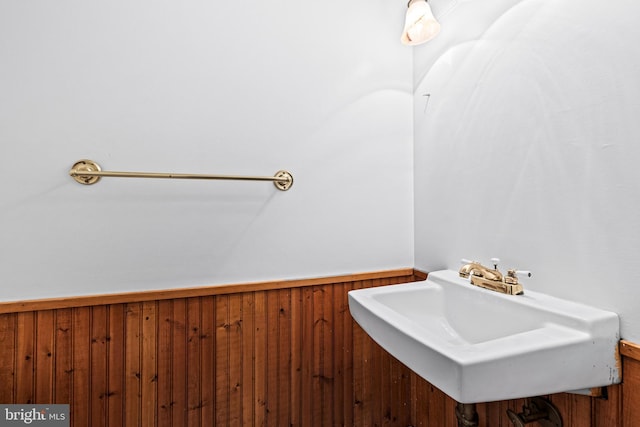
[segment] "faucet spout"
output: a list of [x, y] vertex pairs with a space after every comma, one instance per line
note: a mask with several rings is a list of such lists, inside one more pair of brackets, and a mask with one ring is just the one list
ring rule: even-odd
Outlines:
[[459, 273], [460, 277], [467, 278], [468, 278], [472, 271], [482, 266], [477, 262], [474, 261], [472, 262], [467, 263], [460, 268]]
[[460, 277], [467, 278], [471, 275], [493, 281], [503, 281], [503, 276], [501, 272], [496, 269], [498, 268], [493, 269], [484, 266], [476, 261], [473, 261], [464, 265], [460, 268], [459, 273]]

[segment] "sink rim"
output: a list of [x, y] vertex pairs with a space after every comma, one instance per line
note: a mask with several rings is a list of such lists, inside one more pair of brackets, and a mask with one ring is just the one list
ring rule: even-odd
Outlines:
[[[470, 285], [467, 279], [459, 278], [458, 273], [448, 270], [430, 273], [431, 281], [419, 281], [373, 288], [373, 292], [365, 292], [361, 294], [361, 298], [369, 298], [373, 305], [379, 305], [380, 311], [385, 312], [389, 315], [390, 322], [399, 329], [406, 326], [402, 320], [406, 319], [420, 330], [429, 335], [433, 333], [429, 329], [414, 325], [412, 319], [404, 313], [392, 309], [383, 299], [386, 295], [406, 292], [427, 293], [444, 293], [444, 286], [458, 286], [464, 289], [462, 293], [470, 293], [489, 302], [493, 301], [501, 301], [509, 307], [518, 306], [521, 313], [523, 308], [531, 310], [544, 311], [557, 320], [564, 320], [573, 324], [571, 330], [582, 331], [586, 334], [590, 322], [597, 322], [618, 316], [614, 313], [587, 306], [577, 302], [565, 300], [533, 291], [528, 291], [523, 295], [516, 296], [503, 294], [475, 286]], [[457, 330], [461, 342], [456, 341], [455, 345], [488, 345], [493, 341], [503, 339], [505, 335], [524, 334], [533, 331], [546, 328], [566, 328], [562, 324], [549, 320], [545, 321], [537, 320], [537, 324], [524, 325], [520, 332], [510, 333], [493, 338], [473, 341], [464, 336]], [[440, 314], [432, 318], [446, 317], [446, 314]], [[447, 347], [454, 341], [442, 343]], [[583, 318], [571, 317], [572, 314]], [[414, 338], [421, 340], [420, 335]], [[419, 332], [411, 328], [411, 332]], [[446, 300], [444, 304], [450, 303]], [[573, 308], [571, 312], [566, 311]]]
[[[525, 360], [532, 365], [536, 365], [535, 357], [549, 358], [558, 351], [565, 351], [574, 359], [590, 359], [575, 349], [588, 345], [589, 340], [598, 341], [598, 351], [612, 353], [594, 358], [594, 370], [608, 367], [608, 378], [601, 372], [596, 381], [567, 381], [567, 385], [539, 386], [535, 390], [545, 389], [536, 395], [602, 386], [620, 382], [620, 370], [617, 346], [619, 339], [619, 319], [616, 313], [532, 291], [526, 290], [524, 295], [506, 295], [474, 286], [450, 269], [430, 273], [425, 281], [354, 290], [349, 292], [349, 305], [354, 318], [372, 338], [393, 355], [430, 382], [461, 403], [473, 403], [531, 396], [516, 390], [484, 394], [478, 387], [468, 387], [469, 378], [482, 377], [483, 366], [520, 360]], [[382, 302], [386, 294], [417, 290], [425, 294], [446, 293], [443, 298], [451, 297], [456, 291], [455, 285], [467, 295], [511, 307], [514, 312], [521, 310], [538, 310], [539, 316], [548, 315], [554, 320], [533, 322], [537, 327], [521, 332], [478, 342], [471, 342], [455, 336], [447, 337], [421, 325], [407, 313], [401, 313]], [[422, 352], [427, 357], [438, 359], [437, 364], [448, 371], [451, 378], [443, 378], [424, 368], [428, 364], [410, 352]], [[384, 322], [384, 332], [371, 332], [372, 324]], [[390, 351], [389, 346], [408, 347]], [[575, 372], [577, 368], [567, 365], [567, 371]], [[574, 362], [582, 368], [584, 360]], [[558, 356], [553, 356], [556, 365]], [[615, 326], [615, 334], [610, 333]], [[467, 393], [465, 388], [473, 389]]]

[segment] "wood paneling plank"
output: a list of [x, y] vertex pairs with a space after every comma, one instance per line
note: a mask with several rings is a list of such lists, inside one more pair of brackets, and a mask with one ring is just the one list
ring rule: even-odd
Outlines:
[[418, 399], [418, 393], [419, 391], [417, 377], [414, 372], [410, 372], [409, 376], [410, 382], [410, 406], [409, 410], [410, 414], [410, 422], [407, 424], [413, 426], [418, 426], [418, 413], [417, 408], [419, 400]]
[[157, 379], [158, 375], [157, 366], [157, 354], [158, 350], [157, 345], [157, 302], [153, 301], [142, 302], [142, 327], [140, 368], [141, 414], [141, 427], [155, 427], [157, 415]]
[[0, 315], [0, 384], [3, 384], [0, 388], [0, 402], [10, 404], [15, 403], [15, 392], [16, 388], [15, 377], [16, 338], [17, 331], [16, 322], [17, 314], [12, 313]]
[[457, 402], [448, 396], [443, 393], [444, 397], [444, 408], [445, 420], [443, 424], [450, 427], [455, 427], [458, 425], [455, 411], [457, 404]]
[[[567, 425], [589, 425], [591, 421], [591, 414], [586, 414], [589, 416], [580, 420], [573, 420], [572, 417], [571, 399], [570, 399], [568, 394], [564, 393], [560, 393], [549, 396], [549, 401], [554, 404], [559, 411], [562, 415], [563, 421]], [[578, 421], [584, 424], [573, 424]]]
[[335, 349], [333, 345], [334, 324], [333, 289], [333, 285], [322, 285], [320, 296], [322, 300], [322, 320], [319, 325], [321, 328], [321, 344], [320, 351], [322, 355], [320, 377], [319, 376], [322, 386], [322, 403], [323, 425], [335, 425], [334, 394], [335, 379], [333, 375], [334, 371], [334, 355]]
[[60, 309], [55, 311], [55, 349], [54, 353], [55, 365], [54, 399], [54, 403], [59, 404], [71, 404], [73, 365], [72, 358], [73, 352], [72, 329], [72, 309]]
[[[488, 425], [499, 427], [502, 425], [502, 417], [501, 410], [502, 410], [500, 402], [491, 402], [486, 404], [486, 418], [485, 422], [487, 426]], [[517, 411], [520, 412], [520, 410]]]
[[[440, 425], [447, 427], [446, 420], [446, 412], [445, 414], [446, 406], [445, 402], [446, 396], [441, 391], [432, 385], [430, 385], [428, 391], [429, 413], [429, 418], [428, 420], [429, 424]], [[492, 424], [488, 424], [494, 427], [498, 427], [498, 425]]]
[[215, 324], [216, 320], [215, 315], [215, 311], [216, 297], [201, 297], [200, 355], [201, 357], [200, 366], [200, 394], [202, 403], [201, 414], [201, 425], [205, 426], [215, 419], [216, 377], [216, 350], [215, 341], [216, 335]]
[[390, 400], [391, 377], [390, 372], [390, 363], [389, 354], [375, 342], [373, 344], [373, 361], [372, 365], [373, 369], [372, 375], [373, 379], [373, 388], [374, 421], [376, 425], [389, 426], [391, 417]]
[[108, 324], [108, 310], [106, 305], [91, 307], [91, 324], [90, 373], [90, 386], [91, 426], [100, 427], [105, 426], [107, 421], [108, 383], [108, 376], [107, 363], [108, 359], [107, 346]]
[[34, 403], [34, 362], [35, 354], [34, 352], [36, 328], [35, 319], [35, 313], [30, 312], [18, 313], [17, 318], [16, 363], [16, 403], [27, 404]]
[[91, 425], [90, 414], [90, 369], [91, 333], [90, 328], [91, 316], [89, 307], [73, 308], [72, 330], [73, 352], [72, 358], [73, 368], [72, 386], [73, 385], [70, 409], [71, 413], [71, 421], [73, 426], [87, 426]]
[[267, 374], [266, 369], [267, 349], [267, 319], [266, 294], [263, 290], [254, 293], [254, 313], [255, 317], [254, 324], [254, 338], [255, 342], [254, 347], [254, 381], [253, 385], [254, 389], [253, 393], [254, 399], [253, 405], [254, 409], [254, 426], [266, 426], [266, 405], [267, 401], [266, 388]]
[[240, 427], [242, 416], [242, 369], [243, 365], [242, 340], [243, 333], [242, 310], [242, 294], [231, 294], [229, 297], [229, 325], [228, 358], [229, 384], [228, 388], [229, 392], [229, 427]]
[[313, 345], [311, 370], [312, 378], [311, 399], [313, 400], [311, 414], [311, 426], [323, 426], [323, 417], [327, 415], [323, 407], [325, 403], [325, 395], [324, 397], [325, 385], [323, 367], [323, 361], [325, 357], [323, 336], [325, 319], [324, 318], [324, 289], [321, 285], [312, 287], [313, 308], [312, 321], [313, 325], [312, 330]]
[[172, 427], [179, 427], [187, 426], [187, 344], [187, 307], [185, 299], [173, 300], [172, 339], [172, 362], [171, 375], [172, 373], [171, 390], [172, 396], [171, 407]]
[[353, 334], [356, 324], [350, 313], [348, 305], [348, 292], [353, 289], [353, 283], [349, 282], [342, 285], [343, 292], [342, 299], [344, 313], [343, 316], [343, 337], [342, 342], [343, 352], [343, 406], [344, 410], [343, 421], [343, 426], [350, 426], [354, 425], [354, 409], [355, 405], [354, 386]]
[[189, 298], [187, 301], [187, 327], [186, 331], [187, 337], [186, 359], [187, 379], [187, 426], [192, 427], [200, 427], [202, 402], [200, 393], [201, 381], [200, 361], [201, 357], [200, 337], [201, 333], [200, 329], [201, 313], [200, 298]]
[[637, 427], [640, 419], [640, 361], [630, 358], [624, 358], [623, 365], [624, 379], [622, 385], [622, 427]]
[[216, 377], [215, 381], [216, 387], [216, 426], [229, 426], [229, 340], [230, 330], [231, 326], [229, 322], [229, 295], [216, 296], [215, 318], [216, 330], [216, 346], [215, 369]]
[[266, 297], [267, 319], [266, 321], [267, 337], [266, 369], [266, 388], [266, 425], [269, 426], [277, 425], [278, 420], [279, 376], [278, 368], [279, 358], [279, 338], [278, 334], [279, 306], [278, 291], [266, 291]]
[[423, 397], [423, 388], [420, 377], [412, 371], [410, 374], [411, 390], [411, 406], [410, 410], [411, 416], [411, 421], [409, 425], [417, 427], [423, 427], [424, 425], [421, 419], [425, 416], [424, 413], [428, 410], [428, 406]]
[[142, 308], [141, 303], [132, 303], [126, 305], [125, 314], [125, 370], [124, 374], [125, 380], [125, 427], [141, 426], [141, 386], [140, 382], [141, 376], [141, 337], [142, 333], [141, 326]]
[[278, 308], [278, 354], [278, 416], [276, 421], [276, 425], [281, 426], [291, 426], [291, 406], [290, 408], [291, 392], [291, 291], [287, 289], [273, 291], [277, 294]]
[[389, 421], [390, 425], [411, 425], [411, 386], [409, 370], [396, 359], [391, 356], [389, 356], [391, 382], [389, 386], [389, 401], [390, 419]]
[[[378, 409], [374, 407], [374, 394], [373, 390], [374, 384], [372, 375], [374, 366], [373, 361], [373, 351], [374, 341], [363, 331], [363, 338], [361, 358], [361, 362], [363, 366], [362, 389], [362, 396], [361, 400], [362, 412], [362, 426], [370, 426], [374, 425], [373, 413]], [[370, 280], [364, 281], [364, 287], [370, 287], [374, 286], [375, 282]]]
[[[357, 427], [368, 427], [364, 422], [364, 409], [365, 389], [364, 378], [367, 374], [363, 363], [365, 340], [367, 339], [366, 334], [355, 321], [352, 324], [352, 346], [353, 382], [353, 398], [351, 404], [353, 411], [353, 425]], [[358, 289], [362, 288], [362, 282], [355, 282], [353, 288]]]
[[314, 395], [313, 384], [313, 377], [314, 373], [313, 369], [314, 353], [314, 320], [313, 315], [314, 311], [313, 288], [302, 288], [301, 329], [301, 341], [302, 346], [301, 361], [301, 366], [302, 370], [301, 375], [301, 426], [309, 426], [313, 425], [313, 410], [315, 401], [318, 397], [318, 393]]
[[[593, 415], [593, 420], [591, 426], [596, 427], [618, 427], [623, 425], [622, 416], [622, 407], [623, 403], [622, 394], [623, 386], [619, 384], [607, 387], [607, 394], [606, 398], [592, 398], [585, 396], [580, 396], [581, 400], [586, 403], [582, 404], [586, 407], [588, 402], [591, 407], [591, 412]], [[635, 422], [640, 421], [638, 417]]]
[[157, 427], [171, 427], [172, 423], [171, 415], [172, 399], [171, 391], [173, 342], [172, 341], [173, 310], [172, 301], [158, 301], [157, 315], [158, 319], [157, 355]]
[[331, 335], [332, 341], [331, 345], [333, 349], [333, 370], [332, 374], [333, 382], [333, 425], [344, 425], [345, 419], [345, 399], [344, 394], [345, 390], [344, 363], [344, 358], [345, 354], [344, 347], [344, 342], [345, 318], [348, 314], [346, 307], [346, 292], [344, 284], [338, 283], [333, 286], [333, 299], [332, 306], [334, 327]]
[[574, 425], [592, 425], [592, 398], [583, 395], [573, 394], [568, 394], [568, 398], [570, 402], [571, 414], [571, 419]]
[[110, 427], [117, 427], [122, 426], [124, 422], [125, 402], [124, 395], [125, 351], [125, 305], [121, 304], [109, 305], [108, 345], [108, 381], [107, 388], [108, 408], [107, 422]]
[[[431, 400], [432, 394], [432, 385], [420, 377], [416, 375], [418, 379], [419, 383], [419, 397], [418, 402], [422, 402], [423, 406], [419, 412], [419, 416], [417, 426], [421, 426], [428, 427], [432, 418], [432, 411], [433, 412], [437, 412], [433, 410], [433, 404]], [[491, 424], [487, 424], [488, 427]]]
[[254, 301], [254, 292], [247, 292], [242, 294], [242, 385], [241, 389], [242, 397], [242, 425], [249, 426], [255, 425], [254, 416], [254, 385], [253, 381], [254, 377], [255, 349], [254, 334], [255, 324]]
[[510, 401], [504, 400], [506, 401], [500, 401], [498, 405], [499, 407], [499, 416], [498, 425], [503, 427], [507, 427], [511, 423], [508, 417], [507, 412], [508, 409], [511, 409], [512, 405], [511, 406]]
[[402, 405], [399, 411], [403, 416], [398, 415], [398, 420], [401, 425], [411, 425], [411, 415], [410, 411], [411, 407], [411, 382], [410, 377], [411, 371], [404, 365], [397, 361], [397, 365], [399, 366], [401, 374], [401, 380], [403, 385], [401, 388], [401, 399], [399, 404]]
[[484, 403], [477, 403], [476, 408], [478, 415], [479, 424], [482, 425], [488, 425], [486, 422], [486, 404]]
[[291, 413], [291, 425], [299, 427], [302, 423], [302, 417], [301, 413], [302, 407], [302, 314], [303, 299], [302, 292], [300, 288], [291, 289], [291, 338], [290, 343], [291, 365], [290, 379], [291, 389], [290, 403]]
[[44, 404], [53, 403], [54, 375], [54, 357], [55, 345], [54, 341], [55, 335], [55, 313], [52, 309], [36, 312], [36, 329], [37, 333], [36, 340], [35, 363], [35, 402]]

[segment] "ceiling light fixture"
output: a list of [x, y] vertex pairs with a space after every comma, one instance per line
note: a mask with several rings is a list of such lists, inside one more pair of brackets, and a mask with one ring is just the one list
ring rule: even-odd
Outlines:
[[409, 0], [408, 7], [405, 20], [405, 24], [401, 38], [401, 42], [405, 45], [413, 46], [427, 42], [437, 36], [440, 31], [441, 27], [435, 18], [428, 3], [424, 0]]

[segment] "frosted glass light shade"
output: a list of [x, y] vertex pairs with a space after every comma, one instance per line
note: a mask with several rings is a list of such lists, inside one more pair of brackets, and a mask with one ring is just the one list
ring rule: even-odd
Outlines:
[[414, 46], [429, 41], [435, 37], [440, 31], [441, 26], [435, 18], [428, 3], [423, 0], [410, 0], [406, 15], [405, 24], [400, 41], [405, 45]]

